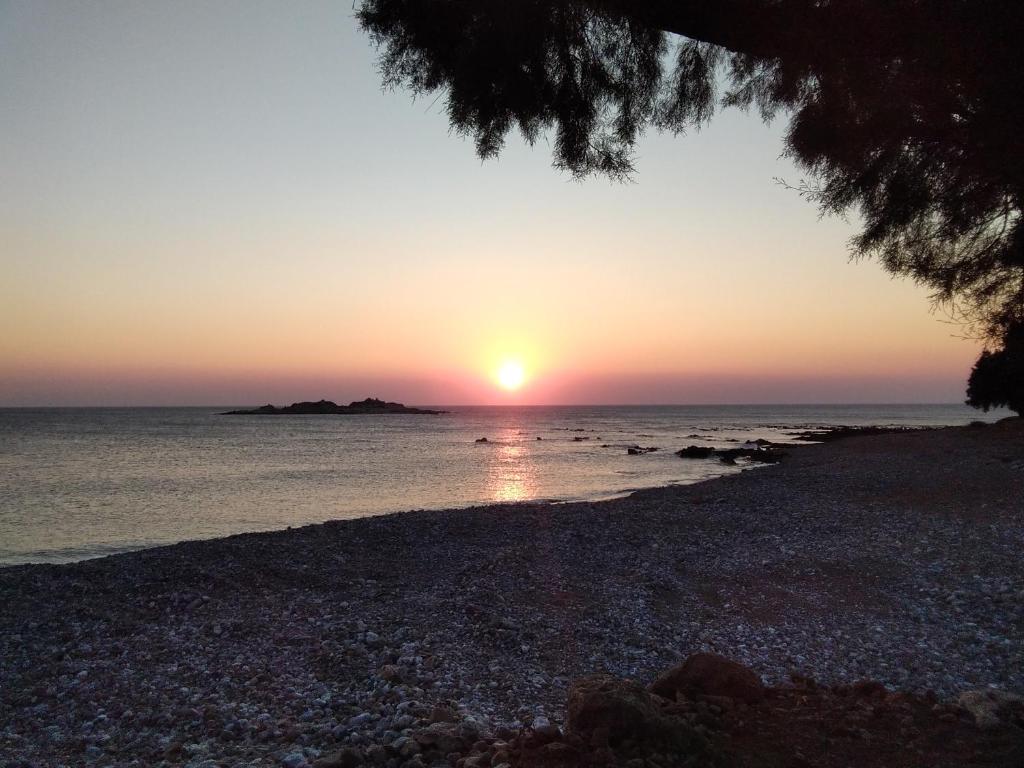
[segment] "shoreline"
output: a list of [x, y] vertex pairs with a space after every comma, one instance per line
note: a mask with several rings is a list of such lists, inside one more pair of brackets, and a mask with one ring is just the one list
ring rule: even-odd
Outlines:
[[570, 680], [601, 670], [646, 682], [694, 651], [716, 651], [751, 667], [771, 684], [795, 671], [830, 684], [873, 678], [891, 687], [949, 697], [972, 687], [1024, 688], [1024, 445], [1024, 428], [1016, 418], [981, 428], [958, 427], [795, 446], [784, 463], [691, 484], [648, 489], [606, 501], [502, 504], [447, 510], [406, 512], [169, 545], [60, 565], [17, 565], [0, 568], [0, 689], [13, 692], [0, 703], [0, 752], [48, 762], [77, 762], [90, 746], [122, 765], [136, 758], [147, 764], [176, 741], [200, 745], [193, 754], [279, 766], [281, 751], [371, 743], [402, 718], [402, 702], [455, 703], [461, 714], [491, 728], [539, 716], [560, 722]]
[[[636, 494], [712, 482], [728, 475], [719, 475], [712, 478], [625, 489], [591, 497], [559, 499], [555, 498], [469, 504], [465, 506], [444, 506], [409, 509], [401, 509], [347, 518], [334, 518], [318, 522], [309, 522], [258, 530], [242, 531], [226, 535], [217, 535], [204, 538], [184, 539], [174, 542], [145, 544], [123, 549], [111, 544], [110, 551], [100, 554], [92, 554], [68, 560], [46, 560], [11, 563], [0, 562], [0, 577], [6, 570], [24, 568], [59, 568], [169, 548], [227, 541], [238, 537], [282, 534], [303, 529], [342, 524], [358, 520], [388, 518], [398, 516], [437, 513], [463, 513], [488, 510], [494, 507], [499, 507], [504, 510], [526, 507], [546, 506], [555, 507], [580, 504], [599, 504], [621, 500]], [[765, 465], [743, 466], [743, 471], [758, 469]]]
[[[0, 449], [10, 470], [0, 486], [0, 564], [57, 563], [172, 543], [414, 509], [466, 507], [513, 500], [589, 501], [725, 473], [717, 461], [681, 461], [671, 454], [695, 442], [727, 450], [758, 439], [788, 443], [790, 432], [837, 424], [936, 426], [969, 422], [968, 406], [903, 406], [888, 408], [795, 406], [778, 410], [751, 406], [711, 411], [689, 407], [542, 409], [544, 415], [523, 414], [519, 408], [481, 409], [473, 416], [453, 414], [444, 428], [438, 420], [403, 419], [337, 420], [321, 417], [255, 421], [218, 420], [209, 409], [138, 409], [108, 413], [6, 415]], [[483, 435], [494, 441], [484, 448], [474, 441]], [[643, 455], [626, 457], [629, 447]]]
[[[430, 506], [410, 509], [403, 507], [349, 517], [342, 517], [287, 524], [282, 521], [283, 528], [275, 524], [269, 527], [174, 541], [158, 541], [125, 545], [102, 543], [85, 546], [27, 552], [9, 552], [9, 562], [0, 559], [0, 572], [8, 568], [28, 566], [60, 566], [183, 544], [224, 539], [251, 533], [274, 533], [315, 525], [320, 525], [370, 517], [383, 517], [411, 512], [441, 512], [483, 509], [494, 506], [537, 505], [561, 505], [583, 503], [598, 503], [626, 498], [637, 493], [698, 484], [716, 480], [734, 473], [735, 469], [742, 471], [761, 468], [771, 462], [747, 461], [737, 466], [735, 461], [721, 460], [721, 474], [697, 479], [687, 479], [652, 485], [644, 485], [609, 491], [596, 491], [589, 495], [562, 498], [552, 497], [503, 502], [474, 502], [461, 505], [452, 505], [441, 502]], [[793, 437], [793, 442], [761, 442], [762, 446], [780, 450], [782, 455], [792, 448], [802, 448], [852, 436], [898, 433], [954, 428], [947, 426], [848, 426], [839, 425], [811, 428], [793, 426], [785, 435]], [[710, 449], [710, 459], [715, 460], [735, 447], [729, 446]], [[669, 448], [665, 453], [680, 453]], [[26, 559], [34, 556], [41, 558], [37, 560]]]

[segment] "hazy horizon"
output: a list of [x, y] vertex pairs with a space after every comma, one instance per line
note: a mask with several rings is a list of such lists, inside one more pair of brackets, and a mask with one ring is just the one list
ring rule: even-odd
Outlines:
[[[840, 402], [832, 403], [760, 403], [756, 402], [744, 403], [545, 403], [516, 404], [478, 403], [407, 402], [403, 405], [425, 408], [462, 408], [479, 409], [496, 408], [500, 409], [589, 408], [729, 408], [756, 407], [762, 408], [781, 407], [835, 407], [858, 406], [872, 407], [937, 406], [943, 407], [963, 405], [959, 402], [928, 402], [906, 403], [867, 402], [851, 403]], [[78, 404], [52, 405], [39, 404], [0, 406], [0, 410], [76, 410], [187, 409], [212, 409], [246, 407], [260, 405], [256, 403], [223, 403], [168, 404], [144, 404], [122, 405], [113, 404], [89, 405]], [[330, 415], [298, 414], [298, 418], [334, 418]], [[271, 405], [286, 405], [291, 404], [282, 401]], [[347, 404], [347, 400], [339, 399], [336, 403]]]
[[[7, 182], [0, 190], [3, 282], [0, 286], [0, 405], [264, 403], [379, 396], [411, 403], [462, 402], [467, 404], [959, 402], [978, 346], [930, 311], [926, 290], [888, 275], [875, 263], [850, 263], [846, 247], [857, 223], [827, 218], [773, 178], [796, 182], [802, 175], [781, 154], [783, 122], [766, 126], [754, 115], [727, 109], [702, 130], [682, 137], [649, 134], [639, 146], [634, 182], [575, 181], [551, 168], [549, 146], [511, 141], [499, 160], [480, 163], [470, 142], [451, 136], [442, 103], [414, 102], [406, 92], [381, 92], [373, 48], [343, 3], [107, 3], [100, 5], [13, 4], [0, 7], [0, 156]], [[513, 359], [523, 384], [504, 390], [495, 371]]]
[[[689, 400], [617, 400], [610, 398], [593, 401], [573, 400], [569, 397], [546, 402], [526, 401], [512, 401], [506, 396], [502, 400], [484, 401], [465, 401], [409, 398], [397, 391], [369, 390], [356, 392], [345, 388], [298, 396], [285, 394], [275, 397], [235, 400], [202, 400], [176, 401], [172, 398], [150, 401], [139, 399], [94, 396], [89, 402], [63, 401], [39, 401], [28, 398], [20, 402], [0, 403], [0, 408], [207, 408], [260, 406], [269, 403], [275, 405], [288, 405], [294, 402], [328, 400], [343, 404], [371, 397], [422, 407], [538, 407], [724, 407], [755, 406], [760, 407], [783, 406], [866, 406], [963, 405], [965, 398], [922, 400], [888, 400], [867, 398], [825, 401], [809, 399], [803, 400], [788, 398], [756, 400], [729, 399], [717, 400], [708, 399], [712, 391], [723, 391], [721, 382], [716, 381], [702, 388], [708, 397]], [[776, 384], [770, 391], [792, 394], [803, 390], [793, 382]], [[890, 390], [891, 382], [878, 382], [877, 389]], [[908, 384], [906, 392], [919, 393], [921, 387]], [[850, 389], [857, 387], [851, 383]], [[739, 390], [746, 388], [741, 384]]]

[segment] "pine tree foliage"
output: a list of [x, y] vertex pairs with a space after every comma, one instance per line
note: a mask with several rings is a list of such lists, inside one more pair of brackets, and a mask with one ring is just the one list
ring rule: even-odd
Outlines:
[[967, 404], [988, 412], [991, 408], [1006, 407], [1020, 415], [1024, 415], [1024, 325], [1015, 325], [1006, 333], [1002, 348], [994, 351], [990, 350], [983, 351], [973, 368], [968, 381]]
[[509, 132], [517, 129], [530, 143], [551, 135], [555, 165], [577, 175], [629, 176], [636, 140], [649, 128], [681, 133], [707, 122], [719, 107], [755, 108], [764, 119], [787, 118], [786, 151], [809, 175], [801, 189], [828, 213], [857, 213], [864, 226], [851, 245], [856, 256], [877, 259], [887, 270], [930, 287], [936, 300], [953, 309], [975, 334], [997, 345], [1024, 316], [1024, 231], [1021, 224], [1024, 160], [1019, 138], [1024, 119], [1024, 3], [1011, 0], [631, 0], [362, 0], [357, 12], [362, 26], [380, 46], [383, 81], [422, 94], [443, 93], [453, 130], [472, 137], [482, 158], [498, 155]]

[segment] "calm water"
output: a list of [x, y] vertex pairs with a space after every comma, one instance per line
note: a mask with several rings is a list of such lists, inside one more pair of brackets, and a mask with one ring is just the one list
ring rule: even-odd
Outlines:
[[[982, 416], [964, 406], [763, 406], [458, 408], [443, 416], [320, 416], [232, 417], [216, 415], [222, 408], [84, 409], [0, 409], [0, 564], [68, 561], [165, 543], [420, 508], [438, 508], [498, 502], [605, 498], [643, 487], [692, 482], [737, 470], [714, 460], [680, 460], [671, 452], [691, 443], [730, 446], [729, 440], [764, 438], [784, 441], [788, 430], [807, 426], [881, 424], [926, 425], [963, 424]], [[661, 451], [641, 456], [626, 455], [626, 445], [660, 446]]]

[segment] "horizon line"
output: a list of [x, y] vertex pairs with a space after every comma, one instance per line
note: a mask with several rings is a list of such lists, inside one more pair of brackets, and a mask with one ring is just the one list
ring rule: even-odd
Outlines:
[[[820, 407], [838, 406], [939, 406], [968, 405], [963, 401], [923, 401], [909, 402], [887, 401], [861, 401], [849, 402], [827, 401], [783, 402], [726, 402], [606, 403], [436, 403], [410, 403], [407, 407], [432, 408], [520, 408], [627, 407]], [[115, 408], [119, 409], [196, 408], [226, 408], [253, 407], [254, 403], [186, 404], [39, 404], [6, 405], [0, 403], [0, 410]], [[295, 415], [318, 415], [314, 414], [290, 414]], [[293, 402], [316, 402], [299, 400]]]

